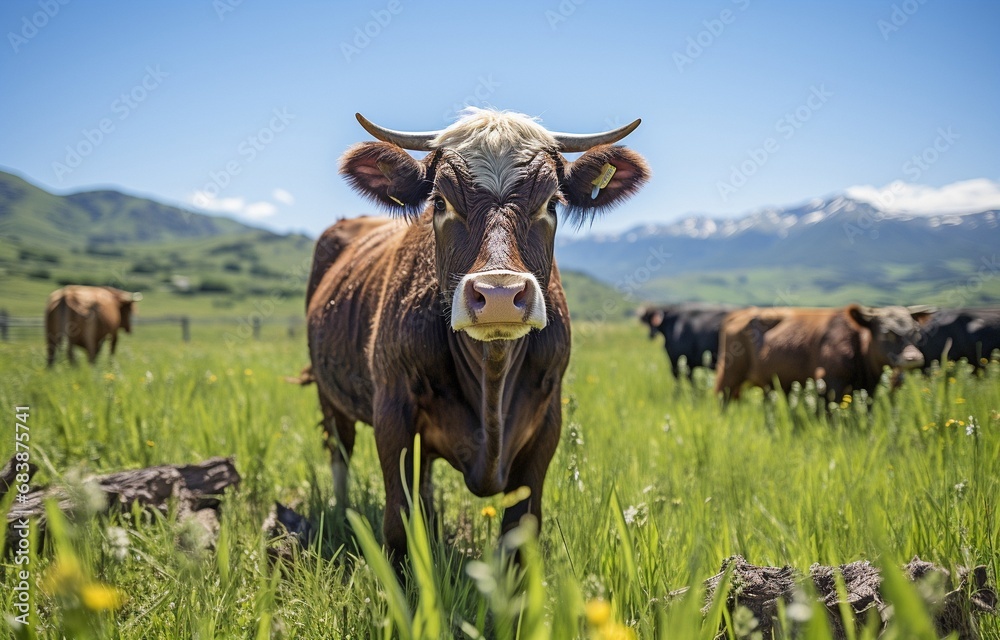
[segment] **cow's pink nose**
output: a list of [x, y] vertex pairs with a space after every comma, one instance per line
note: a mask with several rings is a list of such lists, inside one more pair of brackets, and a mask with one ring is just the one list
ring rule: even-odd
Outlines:
[[527, 314], [528, 301], [533, 299], [533, 281], [523, 278], [513, 278], [505, 273], [502, 278], [488, 275], [468, 279], [465, 284], [465, 294], [467, 307], [477, 324], [510, 323], [523, 323]]

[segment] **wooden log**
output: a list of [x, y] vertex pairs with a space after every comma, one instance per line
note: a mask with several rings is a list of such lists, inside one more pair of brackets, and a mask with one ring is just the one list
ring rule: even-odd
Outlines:
[[[220, 496], [226, 488], [239, 485], [240, 478], [231, 458], [211, 458], [200, 463], [180, 466], [167, 465], [131, 470], [84, 478], [82, 483], [96, 488], [105, 497], [105, 507], [96, 510], [102, 513], [112, 509], [129, 510], [136, 502], [144, 508], [153, 508], [166, 513], [173, 498], [182, 511], [194, 512], [206, 508], [217, 509]], [[24, 518], [44, 519], [44, 504], [47, 499], [55, 499], [61, 510], [70, 511], [78, 507], [75, 493], [80, 493], [60, 484], [55, 486], [35, 488], [26, 495], [25, 500], [14, 504], [7, 515], [8, 523]]]
[[[750, 564], [742, 556], [732, 556], [723, 562], [720, 572], [706, 581], [706, 605], [702, 612], [707, 612], [727, 571], [731, 569], [730, 586], [726, 606], [737, 618], [736, 610], [744, 606], [756, 620], [749, 625], [767, 639], [778, 626], [778, 602], [783, 601], [787, 607], [802, 602], [804, 576], [790, 567], [763, 567]], [[927, 601], [939, 634], [943, 636], [955, 632], [960, 640], [974, 640], [979, 638], [977, 617], [982, 614], [995, 614], [997, 609], [997, 594], [988, 584], [986, 567], [959, 568], [957, 583], [945, 568], [916, 558], [902, 568], [904, 575], [914, 583], [925, 584], [930, 579], [945, 587]], [[854, 613], [859, 633], [869, 614], [877, 615], [883, 630], [891, 618], [892, 609], [881, 595], [881, 575], [878, 568], [866, 561], [860, 561], [834, 567], [813, 564], [808, 576], [818, 598], [825, 606], [834, 638], [838, 640], [848, 638], [840, 612], [841, 603], [848, 605]], [[842, 601], [835, 586], [838, 572], [843, 577], [846, 599]], [[795, 623], [795, 616], [789, 615], [791, 625]]]
[[[14, 481], [19, 474], [17, 467], [18, 463], [15, 455], [10, 458], [0, 471], [0, 503], [8, 492], [12, 485], [19, 484]], [[28, 483], [37, 471], [38, 467], [34, 464], [29, 462], [27, 471]]]

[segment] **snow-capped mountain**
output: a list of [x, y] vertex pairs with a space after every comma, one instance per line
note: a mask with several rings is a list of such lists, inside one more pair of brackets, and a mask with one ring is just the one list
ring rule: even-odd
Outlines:
[[611, 283], [647, 269], [656, 278], [682, 273], [770, 267], [828, 269], [845, 277], [860, 277], [873, 266], [925, 264], [930, 269], [960, 261], [974, 263], [1000, 253], [1000, 210], [964, 214], [920, 215], [883, 211], [868, 203], [841, 196], [814, 200], [786, 208], [765, 208], [738, 218], [714, 218], [696, 214], [671, 223], [641, 225], [617, 234], [594, 234], [575, 238], [561, 237], [557, 243], [557, 258], [561, 268], [582, 271]]

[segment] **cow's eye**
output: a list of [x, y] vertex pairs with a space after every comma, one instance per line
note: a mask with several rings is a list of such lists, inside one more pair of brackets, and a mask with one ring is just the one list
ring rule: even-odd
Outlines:
[[557, 203], [555, 198], [550, 198], [547, 204], [547, 211], [550, 215], [555, 216], [556, 214], [556, 205]]
[[435, 212], [440, 213], [444, 213], [447, 209], [447, 204], [444, 198], [440, 196], [434, 197], [434, 208]]

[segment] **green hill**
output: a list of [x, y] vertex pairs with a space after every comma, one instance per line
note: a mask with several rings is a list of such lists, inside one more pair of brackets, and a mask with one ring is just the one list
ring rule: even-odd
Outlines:
[[264, 297], [278, 304], [273, 313], [300, 313], [313, 240], [301, 234], [277, 234], [222, 217], [204, 215], [134, 196], [107, 190], [54, 195], [10, 173], [0, 172], [0, 272], [3, 281], [1, 306], [13, 315], [38, 315], [49, 292], [68, 283], [110, 285], [144, 293], [143, 315], [183, 314], [198, 316], [247, 313]]

